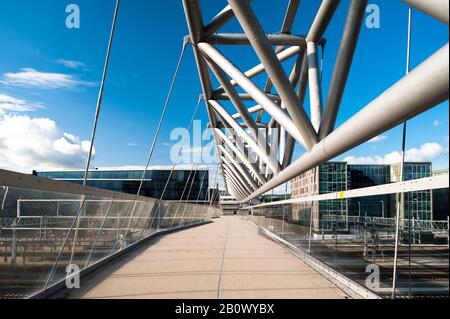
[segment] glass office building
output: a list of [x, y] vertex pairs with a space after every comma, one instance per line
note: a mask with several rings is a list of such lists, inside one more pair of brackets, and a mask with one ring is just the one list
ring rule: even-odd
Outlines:
[[[292, 180], [292, 198], [298, 198], [363, 188], [387, 184], [399, 181], [400, 165], [355, 165], [344, 162], [330, 162], [321, 165], [317, 168], [309, 171]], [[308, 221], [311, 213], [313, 217], [314, 232], [323, 229], [324, 225], [323, 218], [328, 215], [337, 216], [363, 216], [392, 218], [396, 216], [397, 198], [396, 193], [386, 195], [374, 196], [342, 200], [338, 200], [293, 204], [293, 219], [302, 224]], [[404, 213], [405, 218], [412, 216], [417, 219], [426, 220], [433, 220], [432, 210], [432, 191], [423, 191], [405, 194]], [[410, 180], [431, 177], [432, 163], [405, 163], [405, 180]]]
[[[449, 212], [449, 191], [448, 187], [443, 189], [437, 189], [432, 191], [433, 216], [433, 220], [441, 221], [444, 220], [448, 220]], [[449, 177], [449, 169], [439, 170], [433, 172], [433, 176], [437, 176], [444, 175]]]
[[[417, 192], [405, 193], [403, 210], [402, 214], [405, 219], [412, 218], [422, 220], [433, 220], [432, 211], [432, 191], [421, 191]], [[405, 163], [404, 170], [404, 181], [419, 179], [433, 176], [432, 175], [432, 163]], [[391, 172], [392, 182], [396, 182], [400, 180], [400, 164], [391, 165]]]
[[[343, 162], [330, 162], [320, 166], [316, 169], [311, 170], [299, 176], [292, 181], [292, 198], [298, 198], [337, 192], [346, 190], [347, 186], [347, 164]], [[328, 215], [337, 216], [346, 216], [348, 211], [347, 206], [347, 200], [332, 200], [328, 201], [302, 203], [294, 204], [292, 214], [293, 221], [303, 225], [308, 225], [311, 215], [313, 219], [313, 228], [315, 232], [326, 227], [323, 222], [323, 216]]]
[[[348, 165], [348, 190], [352, 190], [357, 189], [381, 185], [387, 184], [391, 183], [391, 169], [390, 165]], [[388, 195], [384, 195], [349, 199], [349, 215], [354, 216], [385, 217], [389, 218], [395, 216], [395, 209], [396, 199], [395, 194], [390, 194]]]
[[[320, 166], [319, 171], [319, 195], [344, 191], [347, 189], [347, 164], [340, 162], [330, 162]], [[329, 201], [323, 201], [319, 202], [319, 218], [324, 215], [334, 215], [343, 216], [347, 215], [347, 207], [348, 203], [347, 200], [331, 200]]]
[[[160, 199], [161, 197], [165, 200], [178, 200], [182, 199], [194, 202], [198, 200], [199, 202], [208, 201], [209, 177], [209, 170], [174, 170], [172, 173], [171, 168], [159, 168], [147, 171], [140, 195], [153, 198]], [[144, 169], [122, 169], [98, 169], [90, 171], [88, 175], [88, 186], [114, 191], [132, 194], [137, 194]], [[83, 184], [84, 171], [35, 171], [34, 175], [47, 178], [80, 184]]]

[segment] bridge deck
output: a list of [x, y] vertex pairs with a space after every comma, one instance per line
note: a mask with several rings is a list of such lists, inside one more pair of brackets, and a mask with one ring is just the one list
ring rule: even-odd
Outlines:
[[167, 235], [105, 267], [102, 271], [81, 282], [81, 288], [70, 294], [68, 298], [158, 298], [223, 299], [284, 298], [288, 299], [313, 298], [346, 298], [346, 294], [277, 244], [259, 234], [256, 226], [248, 222], [232, 217], [217, 218], [213, 223]]

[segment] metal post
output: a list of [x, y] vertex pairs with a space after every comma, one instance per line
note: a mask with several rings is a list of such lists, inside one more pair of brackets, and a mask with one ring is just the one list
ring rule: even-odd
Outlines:
[[17, 219], [14, 219], [14, 220], [11, 226], [12, 226], [12, 233], [11, 252], [11, 261], [12, 271], [15, 272], [16, 270], [16, 266], [17, 248], [17, 236], [16, 231], [17, 223]]
[[[96, 135], [97, 127], [101, 109], [106, 78], [109, 64], [110, 56], [115, 30], [120, 4], [120, 0], [116, 0], [116, 2], [112, 25], [110, 33], [107, 51], [103, 71], [102, 78], [97, 101], [96, 109], [92, 131], [90, 143], [88, 156], [85, 169], [83, 182], [83, 186], [87, 185], [89, 170], [92, 157], [93, 149]], [[70, 259], [69, 264], [72, 264], [75, 251], [75, 247], [77, 240], [79, 227], [80, 221], [81, 206], [80, 209], [76, 217], [75, 216], [76, 224], [75, 231]], [[86, 205], [85, 201], [86, 197], [84, 195], [83, 201], [85, 210]]]
[[86, 262], [85, 269], [88, 267], [91, 260], [91, 258], [95, 249], [100, 236], [103, 230], [109, 215], [112, 209], [112, 207], [114, 203], [114, 199], [110, 201], [112, 202], [111, 203], [105, 216], [102, 223], [95, 240], [89, 255]]
[[[401, 193], [399, 197], [399, 202], [397, 206], [396, 230], [395, 235], [395, 242], [394, 263], [393, 276], [392, 299], [395, 299], [396, 295], [397, 268], [398, 258], [399, 229], [400, 225], [401, 212], [404, 211], [404, 193]], [[412, 24], [412, 6], [409, 6], [408, 17], [408, 26], [407, 43], [406, 66], [406, 76], [410, 73], [411, 42]], [[407, 121], [404, 121], [403, 125], [402, 144], [402, 158], [400, 166], [400, 182], [404, 181], [404, 169], [406, 141]]]
[[[311, 251], [311, 246], [312, 234], [313, 218], [313, 211], [311, 208], [310, 213], [310, 218], [309, 233], [308, 248], [308, 252], [310, 255]], [[310, 206], [313, 207], [313, 205]]]
[[367, 212], [365, 212], [364, 229], [364, 250], [363, 254], [364, 258], [367, 258], [367, 243], [368, 245], [367, 240]]
[[21, 203], [22, 203], [21, 199], [18, 199], [17, 202], [17, 212], [16, 217], [19, 218], [20, 218], [21, 214]]

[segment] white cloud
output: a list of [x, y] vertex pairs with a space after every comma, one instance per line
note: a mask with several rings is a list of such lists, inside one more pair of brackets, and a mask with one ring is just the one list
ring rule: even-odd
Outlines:
[[73, 60], [59, 59], [55, 61], [56, 62], [68, 68], [73, 69], [83, 68], [87, 66], [86, 65], [85, 63]]
[[369, 143], [377, 143], [388, 139], [388, 136], [384, 135], [379, 135], [381, 136], [378, 136], [370, 140], [369, 139]]
[[0, 93], [0, 111], [19, 112], [34, 111], [32, 110], [45, 107], [41, 104], [37, 103], [29, 103], [28, 101], [3, 94]]
[[[437, 143], [427, 143], [418, 148], [412, 148], [406, 151], [405, 160], [409, 162], [429, 162], [435, 160], [449, 151]], [[401, 161], [401, 152], [395, 151], [390, 153], [383, 156], [356, 157], [352, 156], [343, 159], [351, 164], [388, 164], [397, 163]]]
[[130, 143], [125, 144], [129, 147], [137, 147], [138, 145], [139, 144], [128, 142]]
[[0, 110], [0, 168], [5, 169], [29, 173], [34, 169], [52, 169], [81, 168], [85, 163], [90, 145], [90, 141], [81, 141], [79, 137], [68, 133], [63, 133], [53, 120], [46, 118], [32, 118], [28, 116], [7, 114]]
[[433, 126], [437, 127], [441, 125], [442, 123], [442, 122], [438, 120], [434, 120], [433, 125]]
[[47, 89], [57, 89], [61, 88], [70, 89], [82, 86], [91, 86], [95, 85], [94, 83], [77, 80], [73, 75], [64, 74], [60, 73], [55, 73], [41, 72], [31, 68], [23, 68], [20, 72], [14, 73], [5, 73], [3, 76], [3, 80], [1, 83], [11, 86], [18, 86], [34, 88]]

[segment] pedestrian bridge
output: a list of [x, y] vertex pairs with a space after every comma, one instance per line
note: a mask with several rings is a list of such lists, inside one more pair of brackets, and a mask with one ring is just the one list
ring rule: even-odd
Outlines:
[[[263, 29], [262, 18], [253, 8], [251, 1], [233, 0], [206, 24], [203, 16], [199, 0], [182, 0], [189, 34], [184, 40], [181, 54], [150, 150], [137, 192], [132, 195], [87, 187], [97, 128], [100, 119], [103, 95], [120, 2], [116, 0], [114, 15], [100, 88], [82, 185], [66, 183], [0, 169], [0, 298], [369, 298], [407, 296], [448, 296], [449, 281], [448, 220], [420, 220], [419, 214], [405, 214], [404, 193], [449, 189], [448, 176], [435, 176], [413, 181], [406, 181], [403, 157], [397, 183], [335, 193], [319, 194], [273, 203], [262, 204], [261, 196], [286, 185], [293, 179], [375, 138], [403, 123], [402, 151], [405, 155], [407, 121], [449, 100], [449, 45], [428, 49], [433, 53], [412, 70], [407, 46], [407, 74], [387, 88], [380, 88], [380, 94], [341, 124], [337, 121], [359, 39], [368, 0], [349, 0], [348, 12], [329, 83], [322, 80], [325, 33], [341, 1], [322, 0], [309, 30], [303, 36], [292, 32], [300, 1], [290, 0], [280, 32], [268, 33]], [[192, 47], [202, 90], [189, 125], [190, 131], [202, 100], [206, 108], [218, 158], [217, 167], [227, 190], [243, 207], [237, 217], [222, 217], [222, 211], [212, 202], [191, 204], [188, 200], [192, 186], [185, 185], [179, 201], [167, 201], [140, 196], [158, 140], [183, 56], [188, 45]], [[347, 205], [348, 199], [396, 193], [399, 200], [394, 218], [386, 216], [376, 217], [335, 213], [325, 214], [302, 208], [297, 204], [308, 203], [331, 208]], [[419, 11], [447, 26], [449, 25], [448, 0], [401, 0], [409, 6], [408, 44], [411, 38], [412, 11]], [[252, 62], [240, 57], [238, 48], [252, 48], [257, 59]], [[232, 19], [239, 24], [238, 33], [219, 33]], [[175, 163], [162, 190], [164, 196], [181, 156]], [[295, 147], [301, 147], [302, 155], [295, 158]], [[222, 46], [232, 46], [233, 50], [224, 50]], [[237, 52], [235, 57], [224, 53]], [[291, 65], [282, 64], [291, 58]]]
[[235, 217], [222, 217], [207, 224], [173, 233], [150, 241], [129, 254], [82, 280], [81, 288], [69, 292], [65, 297], [72, 298], [92, 298], [99, 299], [120, 298], [217, 299], [257, 299], [274, 298], [287, 299], [310, 298], [348, 298], [348, 295], [281, 246], [260, 233], [258, 226], [248, 221]]
[[[311, 214], [299, 216], [293, 206], [285, 201], [262, 204], [241, 209], [237, 216], [222, 216], [220, 209], [211, 204], [190, 204], [179, 201], [171, 202], [109, 191], [0, 170], [0, 198], [2, 216], [0, 220], [0, 298], [339, 298], [377, 298], [391, 296], [393, 273], [397, 274], [396, 295], [448, 296], [448, 225], [430, 225], [420, 222], [398, 224], [365, 217], [343, 220], [337, 216], [327, 216], [321, 222]], [[396, 232], [398, 227], [401, 240], [397, 243]], [[318, 232], [312, 225], [322, 225]], [[437, 230], [447, 236], [436, 236]], [[340, 198], [328, 202], [344, 200]]]

